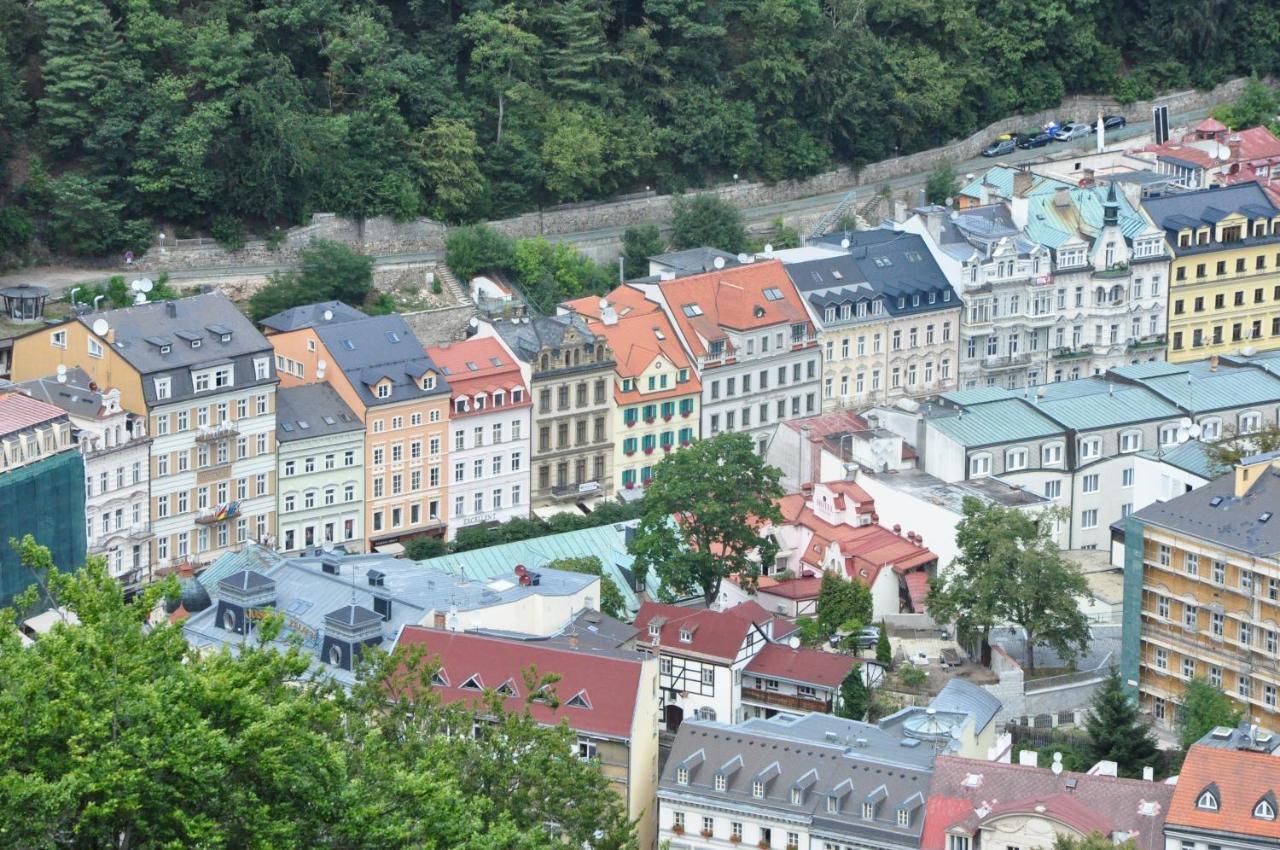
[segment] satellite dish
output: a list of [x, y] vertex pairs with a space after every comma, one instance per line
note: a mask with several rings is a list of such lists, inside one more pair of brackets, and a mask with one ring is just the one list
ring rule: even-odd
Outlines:
[[798, 637], [793, 635], [788, 638], [788, 646], [793, 649], [798, 649], [800, 646], [800, 641]]
[[322, 317], [325, 322], [331, 321], [334, 315], [332, 310], [328, 309], [323, 311]]
[[1186, 443], [1190, 438], [1190, 429], [1186, 427], [1179, 427], [1177, 433], [1176, 439], [1178, 444]]
[[1192, 425], [1187, 431], [1191, 439], [1198, 439], [1201, 435], [1203, 430], [1201, 425], [1197, 423]]
[[327, 362], [323, 359], [317, 361], [317, 370], [324, 370], [327, 366]]
[[141, 279], [134, 279], [130, 284], [130, 288], [135, 292], [139, 292], [141, 289]]
[[713, 261], [713, 265], [715, 269], [723, 269], [725, 265], [725, 261], [723, 257], [716, 256]]
[[1230, 150], [1225, 147], [1219, 147], [1217, 154], [1218, 159], [1225, 162], [1229, 160], [1231, 156]]
[[1178, 421], [1178, 426], [1180, 430], [1187, 430], [1192, 426], [1193, 422], [1190, 418], [1184, 417]]
[[738, 262], [741, 264], [745, 264], [749, 262], [750, 258], [746, 253], [740, 253], [737, 257]]
[[145, 292], [139, 291], [135, 292], [134, 301], [134, 305], [141, 305], [147, 303], [147, 298]]
[[66, 375], [67, 369], [65, 365], [59, 364], [57, 368], [57, 381], [60, 383], [65, 383], [67, 379]]
[[147, 293], [151, 292], [154, 287], [154, 284], [152, 280], [148, 278], [142, 278], [139, 280], [140, 286], [140, 291]]
[[95, 335], [102, 337], [106, 335], [109, 330], [109, 323], [104, 319], [98, 318], [100, 319], [95, 320], [92, 326], [92, 330]]
[[841, 248], [847, 250], [850, 246], [850, 240], [847, 238], [843, 238], [840, 243]]
[[468, 321], [469, 326], [474, 329], [478, 327], [479, 323], [477, 317], [473, 316]]
[[766, 244], [764, 247], [764, 253], [766, 257], [772, 257], [774, 249], [772, 244]]
[[1062, 755], [1059, 751], [1053, 754], [1053, 761], [1051, 767], [1051, 771], [1056, 775], [1061, 774], [1063, 770]]

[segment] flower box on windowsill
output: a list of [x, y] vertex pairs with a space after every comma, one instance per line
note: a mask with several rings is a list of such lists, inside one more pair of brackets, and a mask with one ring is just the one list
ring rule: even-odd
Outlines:
[[707, 838], [711, 838], [713, 833], [709, 830], [704, 829], [701, 832], [702, 837]]
[[672, 825], [672, 832], [676, 834], [680, 835], [684, 834], [684, 829], [683, 825], [677, 824]]
[[624, 485], [625, 489], [630, 490], [634, 488], [635, 484], [635, 482], [626, 482]]
[[757, 847], [761, 850], [771, 850], [772, 845], [768, 842], [763, 840], [758, 842]]
[[692, 413], [692, 411], [682, 411], [681, 414], [680, 414], [682, 418], [688, 418]]
[[673, 417], [671, 417], [673, 416], [669, 414], [662, 417], [664, 422], [670, 422]]
[[670, 452], [673, 447], [671, 444], [664, 444], [662, 447], [664, 453]]
[[656, 418], [650, 417], [644, 419], [644, 421], [646, 425], [650, 425], [654, 424]]
[[652, 454], [654, 450], [651, 446], [647, 448], [643, 449], [644, 454], [646, 455], [650, 455]]
[[741, 843], [741, 836], [731, 835], [729, 838], [730, 843], [735, 844], [735, 845]]
[[679, 443], [680, 447], [687, 447], [691, 444], [689, 440], [683, 440]]
[[626, 427], [631, 428], [635, 426], [637, 420], [632, 419], [626, 421]]
[[625, 451], [624, 453], [626, 457], [630, 457], [634, 455], [636, 453], [633, 451]]

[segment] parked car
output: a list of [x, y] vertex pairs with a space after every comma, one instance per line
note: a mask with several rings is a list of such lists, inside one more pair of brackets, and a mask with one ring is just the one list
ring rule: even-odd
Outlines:
[[1025, 149], [1037, 148], [1048, 145], [1054, 138], [1047, 132], [1038, 132], [1037, 134], [1024, 136], [1018, 143], [1018, 147]]
[[986, 149], [982, 151], [982, 156], [987, 157], [993, 157], [1005, 155], [1015, 152], [1017, 145], [1013, 139], [1009, 138], [1008, 139], [996, 140], [991, 143]]
[[1127, 121], [1123, 116], [1117, 115], [1103, 115], [1103, 125], [1106, 130], [1118, 129], [1126, 126]]
[[[878, 644], [879, 634], [879, 627], [862, 627], [853, 637], [853, 644], [858, 650], [874, 648]], [[830, 638], [830, 644], [832, 648], [839, 648], [852, 635], [848, 632], [838, 632]]]
[[1073, 122], [1064, 126], [1056, 133], [1054, 138], [1058, 141], [1069, 141], [1087, 136], [1091, 133], [1089, 125], [1077, 122]]

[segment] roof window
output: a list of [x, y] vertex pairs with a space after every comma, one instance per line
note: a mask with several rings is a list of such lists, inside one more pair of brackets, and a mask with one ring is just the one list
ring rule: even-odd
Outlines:
[[780, 289], [776, 287], [770, 287], [765, 289], [763, 293], [767, 301], [774, 301], [783, 300], [784, 296]]
[[681, 306], [682, 311], [686, 317], [695, 317], [703, 315], [703, 312], [701, 308], [698, 304], [686, 304]]

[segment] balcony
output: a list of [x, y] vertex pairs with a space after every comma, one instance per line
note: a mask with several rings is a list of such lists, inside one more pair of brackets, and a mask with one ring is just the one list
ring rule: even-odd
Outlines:
[[147, 539], [153, 536], [152, 526], [150, 522], [132, 525], [127, 532], [128, 538], [133, 541], [139, 541]]
[[1127, 351], [1163, 350], [1166, 346], [1166, 336], [1163, 334], [1159, 334], [1130, 340], [1127, 345]]
[[239, 436], [240, 431], [236, 422], [228, 420], [214, 426], [206, 426], [198, 428], [195, 438], [196, 442], [213, 442], [226, 438]]
[[[1250, 673], [1255, 670], [1269, 671], [1273, 674], [1280, 674], [1280, 659], [1256, 643], [1247, 649], [1241, 646], [1234, 640], [1216, 637], [1206, 632], [1188, 630], [1178, 626], [1165, 625], [1155, 621], [1156, 613], [1143, 609], [1142, 616], [1141, 635], [1143, 639], [1151, 639], [1171, 645], [1188, 656], [1204, 661], [1214, 659], [1222, 661], [1234, 669]], [[1265, 627], [1254, 625], [1259, 640]], [[1165, 675], [1176, 676], [1174, 670], [1164, 670]]]
[[996, 371], [1027, 366], [1031, 361], [1031, 356], [1029, 352], [1008, 355], [988, 355], [978, 361], [984, 370]]
[[593, 480], [576, 484], [554, 485], [550, 490], [551, 499], [558, 501], [574, 501], [603, 495], [603, 491], [598, 481]]
[[741, 690], [742, 698], [760, 704], [799, 711], [829, 713], [832, 707], [829, 700], [797, 696], [743, 686]]
[[199, 511], [195, 517], [194, 522], [201, 525], [209, 525], [235, 519], [241, 515], [241, 503], [237, 501], [232, 501], [226, 504]]
[[1056, 360], [1066, 360], [1085, 359], [1094, 355], [1094, 348], [1092, 344], [1085, 344], [1074, 348], [1068, 347], [1062, 347], [1054, 349], [1051, 353], [1052, 358]]

